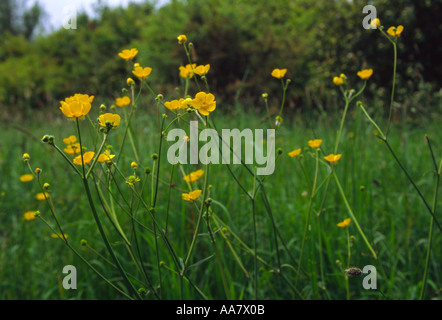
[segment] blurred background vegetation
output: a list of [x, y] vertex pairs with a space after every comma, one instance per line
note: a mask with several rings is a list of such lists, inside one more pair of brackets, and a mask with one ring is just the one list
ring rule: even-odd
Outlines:
[[248, 111], [265, 109], [260, 97], [262, 92], [268, 92], [271, 97], [280, 98], [280, 83], [271, 80], [270, 73], [273, 68], [287, 68], [292, 82], [289, 90], [287, 111], [292, 114], [312, 110], [328, 111], [336, 106], [340, 96], [338, 90], [333, 90], [332, 77], [344, 72], [357, 87], [356, 71], [370, 66], [375, 71], [366, 96], [372, 98], [373, 112], [380, 116], [388, 105], [392, 74], [392, 45], [375, 30], [364, 30], [362, 8], [369, 3], [376, 6], [378, 16], [385, 27], [404, 24], [405, 30], [399, 42], [397, 102], [395, 106], [396, 116], [414, 120], [424, 117], [435, 117], [441, 114], [442, 48], [438, 45], [442, 32], [442, 25], [437, 22], [442, 12], [442, 0], [381, 0], [371, 1], [325, 0], [321, 1], [295, 0], [270, 1], [266, 0], [173, 0], [158, 8], [152, 1], [130, 5], [126, 8], [111, 8], [96, 4], [97, 17], [91, 18], [84, 13], [77, 15], [77, 29], [66, 30], [62, 28], [49, 34], [38, 32], [44, 23], [44, 10], [37, 4], [26, 10], [18, 3], [22, 0], [5, 0], [0, 3], [0, 110], [4, 118], [28, 116], [37, 109], [58, 108], [59, 101], [76, 92], [86, 93], [109, 99], [120, 95], [131, 66], [125, 66], [117, 54], [122, 49], [134, 47], [139, 49], [138, 62], [154, 69], [149, 81], [156, 91], [166, 95], [171, 94], [180, 83], [178, 67], [187, 63], [181, 47], [177, 45], [176, 36], [184, 32], [194, 44], [194, 59], [199, 64], [211, 63], [210, 84], [226, 111], [240, 106]]

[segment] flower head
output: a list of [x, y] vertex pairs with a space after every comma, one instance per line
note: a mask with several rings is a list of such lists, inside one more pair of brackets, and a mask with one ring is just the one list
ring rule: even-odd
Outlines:
[[210, 112], [214, 111], [216, 108], [216, 103], [214, 95], [210, 93], [206, 94], [205, 92], [199, 92], [192, 101], [192, 105], [204, 116], [208, 116]]
[[202, 76], [206, 75], [210, 69], [210, 64], [206, 64], [208, 65], [201, 65], [195, 68], [194, 73], [199, 75]]
[[125, 97], [120, 97], [116, 98], [115, 102], [118, 107], [124, 107], [128, 106], [131, 102], [131, 99], [127, 96], [123, 96]]
[[178, 36], [177, 39], [179, 44], [185, 44], [183, 43], [187, 42], [187, 38], [186, 35], [182, 34]]
[[329, 154], [329, 155], [324, 157], [325, 160], [333, 164], [337, 164], [337, 163], [341, 157], [343, 155], [341, 154], [336, 154], [338, 155], [333, 154]]
[[181, 109], [181, 105], [180, 101], [176, 100], [171, 100], [173, 101], [166, 101], [164, 104], [165, 107], [170, 110], [176, 110]]
[[91, 108], [91, 104], [95, 96], [89, 96], [86, 94], [75, 94], [75, 95], [67, 98], [63, 101], [60, 101], [61, 104], [60, 109], [64, 115], [68, 117], [69, 120], [82, 119], [89, 112]]
[[[83, 160], [85, 165], [89, 163], [93, 158], [95, 154], [95, 153], [90, 151], [83, 154]], [[82, 163], [81, 154], [73, 159], [73, 163], [77, 165], [82, 165]]]
[[40, 200], [40, 201], [44, 200], [49, 197], [49, 194], [45, 192], [46, 193], [38, 193], [35, 195], [35, 199]]
[[80, 153], [81, 152], [80, 147], [80, 143], [73, 143], [75, 144], [70, 144], [65, 148], [64, 149], [65, 152], [71, 155], [75, 155]]
[[375, 19], [373, 19], [370, 23], [371, 26], [375, 28], [379, 27], [380, 25], [381, 24], [379, 19], [377, 18]]
[[196, 181], [201, 178], [201, 177], [204, 173], [204, 171], [200, 169], [199, 170], [192, 172], [184, 177], [183, 179], [188, 182], [191, 183], [195, 182]]
[[343, 74], [339, 74], [341, 75], [338, 77], [335, 76], [333, 79], [333, 83], [338, 86], [343, 84], [346, 78], [347, 77]]
[[300, 155], [301, 154], [301, 150], [303, 149], [299, 148], [297, 149], [296, 149], [288, 153], [289, 156], [292, 157], [296, 157]]
[[138, 54], [138, 50], [135, 48], [131, 48], [133, 49], [126, 49], [119, 53], [118, 54], [122, 59], [127, 60], [131, 60]]
[[135, 68], [132, 72], [134, 75], [140, 79], [142, 79], [146, 78], [151, 74], [152, 68], [148, 67], [142, 68], [144, 67], [139, 66], [137, 67], [135, 67]]
[[403, 32], [404, 28], [402, 25], [400, 25], [397, 27], [391, 26], [387, 31], [388, 34], [394, 37], [399, 37], [402, 32]]
[[351, 220], [352, 219], [348, 218], [346, 219], [336, 225], [339, 227], [344, 228], [348, 227], [351, 221]]
[[322, 139], [313, 139], [315, 140], [310, 140], [308, 141], [308, 145], [312, 148], [319, 148], [322, 143]]
[[29, 212], [25, 212], [23, 215], [24, 219], [28, 221], [36, 219], [35, 218], [35, 213], [38, 211], [27, 211]]
[[128, 176], [130, 177], [126, 180], [128, 181], [124, 181], [131, 187], [133, 187], [136, 182], [140, 181], [140, 178], [135, 176]]
[[31, 174], [25, 174], [20, 176], [20, 181], [23, 182], [29, 182], [33, 180], [34, 176]]
[[196, 67], [196, 64], [191, 64], [193, 65], [188, 64], [185, 66], [181, 66], [179, 67], [180, 75], [183, 78], [187, 79], [191, 79], [194, 75], [194, 71]]
[[67, 239], [68, 237], [68, 235], [66, 234], [57, 234], [53, 233], [52, 235], [51, 233], [51, 237], [56, 239], [60, 238], [61, 239]]
[[70, 145], [76, 142], [77, 140], [76, 136], [72, 135], [68, 137], [63, 139], [63, 141], [66, 145]]
[[183, 200], [191, 202], [197, 200], [200, 195], [202, 191], [203, 190], [195, 190], [188, 193], [184, 193], [182, 194], [182, 198]]
[[112, 129], [116, 128], [119, 124], [121, 119], [119, 115], [118, 114], [106, 113], [99, 116], [98, 120], [101, 127], [108, 127]]
[[271, 74], [274, 77], [278, 79], [280, 79], [284, 77], [287, 71], [287, 69], [274, 69]]
[[373, 73], [373, 69], [365, 69], [363, 70], [362, 70], [358, 72], [357, 71], [357, 75], [362, 79], [365, 80], [369, 79], [372, 75]]
[[103, 163], [109, 161], [115, 157], [115, 155], [111, 155], [109, 150], [106, 150], [104, 153], [100, 154], [97, 160], [98, 162]]

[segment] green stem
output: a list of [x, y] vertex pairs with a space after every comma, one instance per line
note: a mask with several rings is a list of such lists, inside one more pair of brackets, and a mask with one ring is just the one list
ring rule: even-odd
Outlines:
[[374, 258], [377, 259], [377, 255], [370, 244], [360, 226], [350, 206], [336, 174], [337, 173], [333, 173], [334, 177], [340, 193], [347, 208], [351, 218], [364, 241], [371, 252]]

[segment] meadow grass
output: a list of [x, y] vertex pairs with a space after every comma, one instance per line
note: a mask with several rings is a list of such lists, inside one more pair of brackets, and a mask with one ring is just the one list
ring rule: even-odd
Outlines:
[[[41, 124], [44, 120], [20, 124], [23, 131], [8, 125], [2, 130], [1, 153], [1, 240], [1, 299], [108, 299], [123, 298], [104, 282], [64, 245], [62, 240], [50, 237], [52, 233], [39, 219], [28, 221], [23, 220], [23, 212], [40, 209], [41, 215], [50, 220], [50, 214], [43, 202], [33, 199], [38, 190], [35, 182], [23, 183], [18, 178], [28, 170], [21, 160], [23, 152], [30, 153], [32, 166], [42, 168], [41, 179], [51, 184], [54, 205], [69, 241], [93, 265], [122, 288], [128, 290], [113, 266], [98, 233], [86, 198], [76, 176], [50, 148], [37, 140], [49, 131]], [[361, 278], [351, 278], [349, 282], [351, 299], [414, 299], [418, 297], [424, 267], [430, 216], [397, 165], [393, 161], [360, 110], [354, 106], [350, 109], [342, 140], [342, 154], [346, 164], [335, 168], [342, 186], [359, 222], [379, 257], [374, 261], [353, 225], [349, 225], [349, 232], [355, 239], [352, 249], [351, 266], [361, 267], [370, 264], [378, 269], [378, 291], [362, 290]], [[265, 187], [276, 225], [289, 250], [285, 251], [279, 242], [282, 264], [294, 285], [297, 267], [290, 259], [298, 260], [308, 206], [315, 161], [307, 153], [302, 160], [288, 157], [287, 152], [299, 147], [307, 149], [307, 141], [316, 137], [323, 138], [322, 150], [325, 155], [334, 145], [333, 135], [340, 117], [311, 115], [287, 119], [277, 134], [277, 147], [284, 151], [277, 159], [275, 173], [265, 179]], [[335, 225], [349, 215], [335, 184], [331, 182], [319, 219], [320, 202], [314, 204], [311, 225], [307, 234], [301, 275], [298, 286], [303, 298], [346, 299], [345, 279], [336, 261], [340, 260], [345, 268], [347, 263], [347, 234]], [[253, 222], [250, 200], [242, 193], [223, 165], [212, 165], [210, 176], [212, 207], [217, 216], [252, 250], [253, 246]], [[181, 200], [181, 192], [185, 187], [177, 167], [171, 180], [170, 165], [164, 160], [158, 191], [160, 219], [164, 222], [165, 200], [170, 196], [167, 234], [182, 259], [191, 241], [198, 211]], [[428, 199], [433, 195], [434, 174], [424, 134], [437, 138], [438, 124], [436, 120], [420, 128], [392, 128], [390, 143]], [[253, 255], [243, 247], [233, 235], [219, 229], [222, 223], [213, 219], [212, 224], [231, 299], [253, 298]], [[203, 262], [189, 269], [188, 276], [207, 298], [225, 298], [226, 294], [206, 229], [202, 227], [192, 262]], [[137, 109], [139, 120], [134, 128], [134, 135], [143, 167], [153, 167], [151, 157], [158, 147], [151, 133], [155, 129], [154, 112]], [[272, 225], [260, 197], [256, 200], [257, 253], [273, 266], [277, 265]], [[299, 298], [272, 269], [258, 261], [258, 297], [276, 299]], [[162, 299], [180, 298], [180, 284], [164, 244], [158, 241], [160, 259], [165, 262], [162, 273], [163, 288]], [[217, 128], [236, 128], [259, 127], [265, 117], [246, 113], [238, 109], [235, 116], [218, 114]], [[138, 241], [149, 275], [157, 273], [152, 231], [137, 226]], [[134, 277], [139, 279], [143, 276], [132, 263], [121, 240], [114, 232], [104, 213], [100, 212], [106, 230], [120, 258]], [[436, 297], [441, 279], [439, 250], [432, 250], [427, 298]], [[61, 284], [63, 267], [69, 264], [76, 266], [78, 271], [78, 290], [63, 290]], [[57, 139], [74, 134], [74, 128], [66, 128], [64, 120], [51, 121], [50, 130]], [[240, 165], [231, 165], [232, 170], [250, 192], [254, 181], [244, 173]], [[121, 160], [122, 172], [129, 172], [133, 154], [128, 146]], [[184, 280], [182, 296], [187, 299], [200, 299], [200, 295]], [[120, 210], [118, 219], [125, 230], [131, 230], [131, 219]], [[139, 205], [136, 218], [150, 227], [149, 218]], [[130, 191], [120, 179], [118, 188], [130, 200]], [[435, 231], [433, 248], [440, 246], [440, 235]], [[325, 168], [318, 173], [320, 183], [328, 174]], [[435, 143], [434, 154], [440, 154], [441, 148]], [[87, 240], [87, 246], [80, 246], [81, 239]], [[322, 279], [318, 263], [322, 259]], [[324, 192], [323, 187], [319, 192], [320, 199]], [[317, 241], [320, 230], [321, 246]], [[168, 188], [171, 181], [175, 188]]]

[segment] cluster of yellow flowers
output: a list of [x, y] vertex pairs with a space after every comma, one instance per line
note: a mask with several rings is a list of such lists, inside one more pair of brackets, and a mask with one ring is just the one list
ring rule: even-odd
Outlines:
[[[336, 154], [338, 155], [333, 154], [329, 154], [329, 155], [324, 157], [324, 159], [332, 164], [337, 164], [337, 163], [342, 156], [342, 154]], [[309, 140], [308, 143], [309, 147], [313, 149], [319, 149], [322, 143], [322, 139], [312, 139], [314, 140]], [[298, 156], [301, 154], [302, 150], [303, 149], [299, 148], [288, 153], [289, 156], [293, 158]]]
[[[363, 80], [367, 80], [371, 77], [373, 73], [373, 69], [369, 68], [371, 69], [364, 69], [358, 72], [357, 71], [357, 76]], [[347, 78], [346, 75], [341, 73], [339, 77], [337, 76], [333, 77], [333, 83], [338, 86], [344, 84]]]
[[186, 109], [191, 106], [198, 110], [200, 114], [207, 116], [213, 111], [216, 109], [216, 105], [215, 96], [210, 93], [200, 92], [195, 95], [194, 99], [186, 98], [188, 99], [182, 99], [169, 101], [164, 103], [164, 106], [170, 110]]
[[179, 68], [180, 76], [185, 79], [189, 79], [193, 78], [194, 74], [196, 74], [200, 76], [204, 76], [205, 75], [209, 72], [210, 68], [210, 64], [202, 65], [197, 66], [197, 64], [188, 64], [185, 66], [180, 66]]

